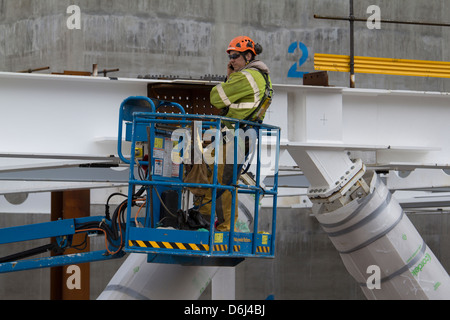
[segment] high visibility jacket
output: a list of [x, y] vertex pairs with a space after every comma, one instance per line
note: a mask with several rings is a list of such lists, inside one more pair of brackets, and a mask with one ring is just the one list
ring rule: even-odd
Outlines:
[[[240, 119], [244, 119], [251, 114], [258, 107], [261, 100], [264, 96], [266, 81], [260, 71], [255, 68], [262, 66], [261, 71], [268, 73], [268, 70], [264, 63], [258, 60], [251, 63], [245, 68], [238, 72], [232, 73], [230, 77], [227, 81], [216, 86], [211, 90], [210, 97], [211, 104], [220, 109], [228, 107], [229, 109], [225, 117]], [[269, 83], [271, 87], [270, 77], [268, 77]]]

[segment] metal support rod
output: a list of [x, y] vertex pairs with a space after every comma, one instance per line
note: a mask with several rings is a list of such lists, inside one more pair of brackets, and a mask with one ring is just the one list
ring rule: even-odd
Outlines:
[[106, 77], [107, 73], [112, 72], [117, 72], [120, 70], [117, 68], [113, 69], [105, 69], [99, 72], [103, 73], [104, 77]]
[[354, 11], [353, 0], [350, 0], [350, 13], [349, 17], [350, 27], [350, 88], [355, 88], [355, 80], [354, 61], [354, 19], [355, 19], [354, 15]]
[[[415, 21], [411, 21], [391, 20], [381, 19], [380, 22], [382, 23], [395, 24], [416, 25], [429, 26], [446, 27], [450, 27], [450, 24], [446, 23], [430, 22]], [[341, 21], [350, 21], [350, 18], [348, 17], [330, 16], [326, 16], [314, 15], [315, 20], [316, 19], [332, 20]], [[358, 22], [367, 22], [367, 18], [359, 18], [355, 17], [351, 20]]]
[[34, 69], [30, 69], [32, 68], [26, 70], [18, 71], [18, 73], [31, 73], [39, 71], [51, 69], [50, 68], [48, 65], [47, 67], [43, 67]]

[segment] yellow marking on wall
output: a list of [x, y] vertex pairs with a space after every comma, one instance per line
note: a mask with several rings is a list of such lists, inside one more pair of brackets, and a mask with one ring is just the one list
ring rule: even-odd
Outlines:
[[[383, 74], [392, 75], [427, 77], [446, 78], [450, 78], [450, 62], [440, 61], [417, 60], [384, 58], [372, 57], [354, 56], [354, 69], [355, 73]], [[314, 64], [315, 70], [345, 72], [350, 72], [350, 56], [316, 53], [314, 57]]]

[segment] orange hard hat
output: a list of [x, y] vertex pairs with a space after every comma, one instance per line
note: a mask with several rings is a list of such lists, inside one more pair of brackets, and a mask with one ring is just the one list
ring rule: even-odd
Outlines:
[[257, 54], [255, 50], [255, 42], [250, 38], [246, 36], [239, 36], [230, 41], [227, 51], [227, 53], [231, 53], [229, 52], [232, 51], [244, 52], [248, 50], [252, 51], [256, 56]]

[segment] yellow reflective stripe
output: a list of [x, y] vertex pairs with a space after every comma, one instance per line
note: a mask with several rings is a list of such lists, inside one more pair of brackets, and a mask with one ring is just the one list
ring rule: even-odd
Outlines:
[[259, 98], [260, 92], [258, 85], [256, 81], [249, 71], [245, 71], [240, 72], [245, 76], [251, 87], [253, 91], [254, 97], [254, 101], [252, 102], [243, 102], [236, 104], [232, 104], [228, 106], [232, 109], [252, 109], [256, 107], [259, 102]]
[[249, 82], [251, 87], [252, 87], [254, 94], [254, 99], [255, 103], [254, 104], [259, 101], [259, 97], [260, 93], [259, 87], [251, 73], [247, 71], [242, 71], [242, 72], [246, 77]]
[[255, 107], [255, 102], [242, 102], [244, 103], [235, 104], [231, 104], [229, 107], [232, 109], [251, 109]]
[[216, 86], [217, 91], [222, 101], [225, 105], [226, 106], [230, 106], [231, 104], [231, 102], [225, 92], [222, 86], [222, 84], [220, 84]]

